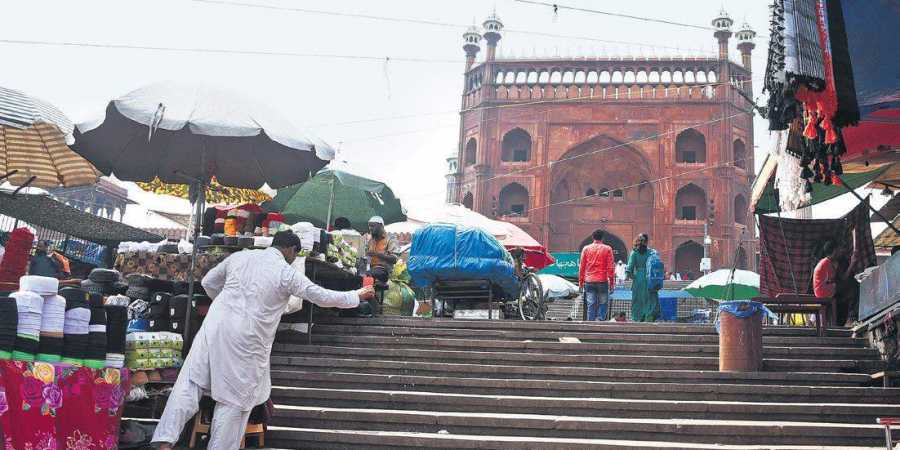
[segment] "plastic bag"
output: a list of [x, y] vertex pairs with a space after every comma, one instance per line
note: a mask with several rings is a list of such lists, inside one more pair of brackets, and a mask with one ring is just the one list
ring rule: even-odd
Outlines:
[[388, 290], [384, 292], [383, 309], [383, 313], [389, 315], [397, 315], [412, 316], [415, 300], [415, 295], [412, 289], [404, 283], [398, 282], [392, 280], [388, 282]]
[[646, 269], [648, 280], [648, 289], [652, 291], [658, 291], [663, 287], [663, 283], [665, 276], [664, 264], [656, 251], [651, 250], [646, 263]]

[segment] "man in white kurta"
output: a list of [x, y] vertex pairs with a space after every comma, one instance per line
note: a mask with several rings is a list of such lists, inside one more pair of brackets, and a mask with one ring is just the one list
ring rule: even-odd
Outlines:
[[362, 301], [373, 297], [371, 288], [347, 292], [331, 291], [316, 285], [303, 274], [291, 267], [300, 246], [300, 239], [291, 231], [276, 233], [271, 247], [264, 250], [245, 250], [231, 255], [210, 271], [202, 280], [202, 285], [213, 302], [205, 319], [195, 338], [152, 439], [162, 449], [169, 449], [178, 439], [184, 424], [198, 412], [201, 395], [209, 395], [216, 403], [208, 448], [212, 450], [231, 450], [238, 449], [252, 408], [267, 401], [270, 395], [271, 383], [269, 371], [270, 352], [281, 316], [291, 295], [304, 299], [323, 307], [354, 308]]

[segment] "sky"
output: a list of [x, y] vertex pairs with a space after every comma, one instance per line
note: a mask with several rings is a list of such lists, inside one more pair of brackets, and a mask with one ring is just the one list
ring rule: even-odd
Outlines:
[[[464, 58], [461, 35], [467, 26], [484, 20], [494, 8], [508, 30], [500, 41], [500, 55], [530, 56], [715, 54], [713, 31], [563, 9], [554, 14], [550, 7], [513, 0], [482, 1], [230, 0], [32, 0], [4, 2], [0, 39], [0, 84], [54, 103], [77, 123], [102, 114], [107, 102], [149, 83], [167, 80], [198, 81], [228, 88], [272, 107], [339, 150], [338, 158], [356, 173], [387, 182], [411, 213], [439, 206], [444, 201], [448, 155], [456, 154]], [[564, 0], [561, 5], [609, 11], [643, 17], [707, 26], [723, 6], [735, 20], [735, 32], [745, 20], [758, 32], [765, 35], [768, 19], [767, 1], [703, 0], [636, 0], [628, 2]], [[100, 45], [230, 50], [218, 53], [37, 44], [33, 41]], [[755, 118], [756, 162], [762, 164], [769, 137], [764, 120]], [[758, 38], [754, 59], [754, 83], [758, 95], [767, 42]], [[358, 15], [411, 19], [432, 23], [374, 20]], [[730, 52], [732, 60], [740, 60], [733, 37]], [[344, 15], [317, 14], [308, 10], [335, 11]], [[644, 45], [610, 44], [599, 40], [640, 43]], [[568, 39], [534, 33], [576, 36]]]

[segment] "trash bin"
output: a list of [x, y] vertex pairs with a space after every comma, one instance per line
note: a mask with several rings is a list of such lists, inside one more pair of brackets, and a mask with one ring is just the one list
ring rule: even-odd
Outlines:
[[719, 372], [753, 372], [762, 370], [762, 325], [765, 308], [761, 303], [749, 301], [720, 302], [718, 323], [719, 339]]

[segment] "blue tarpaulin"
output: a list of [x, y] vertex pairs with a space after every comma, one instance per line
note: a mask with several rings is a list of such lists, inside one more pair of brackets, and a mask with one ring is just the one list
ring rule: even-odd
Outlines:
[[453, 224], [432, 224], [419, 229], [414, 233], [407, 265], [413, 284], [420, 288], [429, 287], [437, 281], [472, 280], [489, 280], [503, 291], [507, 298], [516, 297], [519, 291], [519, 281], [515, 274], [513, 259], [509, 253], [493, 236], [482, 230]]
[[[694, 296], [687, 292], [682, 290], [661, 290], [657, 292], [660, 299], [673, 298], [677, 299], [680, 298], [694, 298]], [[632, 291], [629, 289], [617, 289], [610, 295], [610, 299], [615, 300], [626, 300], [630, 301], [632, 298]]]

